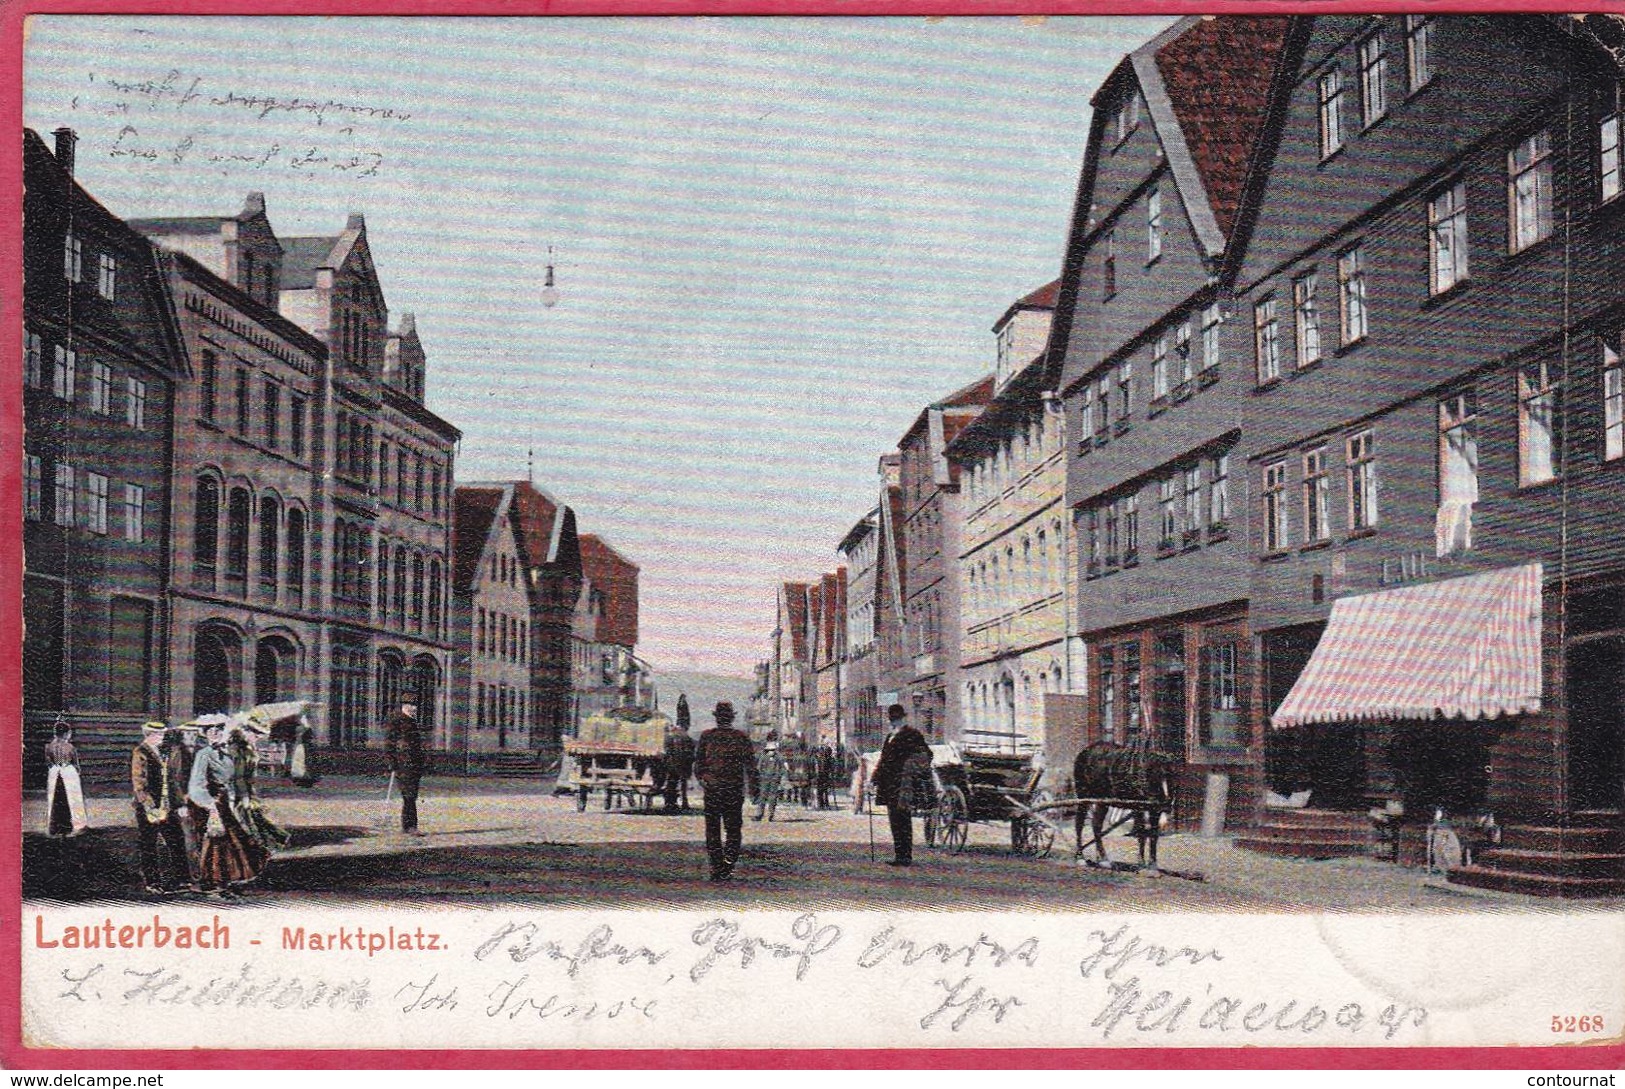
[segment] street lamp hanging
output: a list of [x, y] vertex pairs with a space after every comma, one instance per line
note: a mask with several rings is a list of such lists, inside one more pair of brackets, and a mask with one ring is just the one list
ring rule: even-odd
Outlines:
[[548, 252], [549, 259], [546, 267], [544, 285], [541, 295], [541, 300], [545, 308], [553, 308], [559, 300], [560, 294], [555, 284], [555, 269], [552, 259], [552, 247], [549, 245]]

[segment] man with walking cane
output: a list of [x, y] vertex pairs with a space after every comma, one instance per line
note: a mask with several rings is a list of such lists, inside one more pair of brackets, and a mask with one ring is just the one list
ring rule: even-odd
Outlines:
[[921, 773], [930, 774], [931, 751], [923, 735], [908, 723], [906, 710], [901, 704], [892, 704], [887, 717], [896, 730], [885, 743], [874, 775], [875, 803], [887, 806], [890, 829], [894, 847], [894, 857], [887, 865], [906, 867], [912, 865], [913, 829], [912, 820], [917, 780]]
[[391, 768], [392, 780], [399, 790], [401, 798], [401, 826], [404, 835], [421, 836], [418, 826], [417, 801], [420, 781], [425, 765], [425, 751], [416, 720], [417, 706], [410, 702], [402, 702], [398, 713], [391, 717], [386, 726], [386, 754]]

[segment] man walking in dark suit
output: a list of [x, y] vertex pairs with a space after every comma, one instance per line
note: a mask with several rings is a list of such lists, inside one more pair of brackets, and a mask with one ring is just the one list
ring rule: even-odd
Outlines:
[[753, 748], [747, 736], [732, 725], [736, 713], [730, 702], [717, 703], [714, 710], [715, 726], [702, 734], [697, 744], [695, 772], [704, 790], [704, 813], [706, 844], [712, 882], [729, 880], [737, 862], [742, 842], [742, 811], [747, 791], [754, 793], [758, 784]]
[[426, 760], [422, 739], [416, 720], [417, 706], [412, 702], [403, 702], [398, 713], [391, 717], [386, 726], [386, 754], [401, 794], [402, 804], [401, 818], [403, 834], [419, 836], [417, 802], [420, 783]]
[[907, 722], [903, 705], [895, 704], [888, 709], [888, 719], [896, 730], [883, 746], [873, 779], [876, 802], [888, 808], [888, 817], [894, 848], [894, 857], [887, 865], [907, 867], [912, 864], [913, 829], [912, 814], [917, 777], [923, 772], [929, 773], [931, 753], [924, 736]]

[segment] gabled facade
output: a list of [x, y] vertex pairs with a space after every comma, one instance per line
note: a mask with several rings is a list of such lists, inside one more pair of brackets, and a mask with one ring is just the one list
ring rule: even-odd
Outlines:
[[901, 483], [902, 456], [899, 452], [881, 455], [878, 464], [879, 488], [878, 543], [876, 566], [876, 639], [878, 655], [876, 661], [877, 700], [883, 721], [890, 704], [905, 702], [914, 671], [913, 655], [905, 636], [908, 560], [907, 538], [905, 532], [905, 503]]
[[[1066, 664], [1072, 523], [1065, 506], [1066, 428], [1059, 402], [1043, 383], [1048, 374], [1044, 358], [1059, 281], [1054, 281], [1016, 301], [993, 327], [998, 353], [996, 393], [990, 405], [949, 444], [947, 455], [960, 469], [964, 522], [954, 576], [959, 584], [962, 739], [968, 747], [1017, 751], [1045, 748], [1045, 696], [1071, 690]], [[1026, 364], [1012, 365], [1008, 358], [1016, 351], [1028, 353]]]
[[883, 736], [884, 717], [877, 700], [876, 669], [878, 655], [876, 622], [878, 604], [879, 513], [878, 507], [857, 521], [836, 549], [849, 576], [846, 597], [845, 644], [841, 667], [839, 704], [841, 745], [867, 751], [875, 747]]
[[[1247, 473], [1253, 620], [1264, 664], [1255, 730], [1269, 730], [1269, 784], [1275, 789], [1312, 789], [1314, 805], [1355, 810], [1394, 801], [1419, 820], [1440, 805], [1452, 813], [1493, 812], [1501, 819], [1569, 822], [1582, 812], [1618, 812], [1625, 799], [1625, 547], [1616, 526], [1625, 496], [1625, 403], [1619, 363], [1625, 311], [1625, 196], [1621, 192], [1621, 117], [1625, 107], [1625, 26], [1617, 17], [1415, 16], [1299, 18], [1279, 85], [1277, 132], [1249, 187], [1248, 242], [1235, 274], [1240, 323], [1255, 329], [1238, 469]], [[1422, 591], [1437, 597], [1425, 659], [1459, 662], [1477, 693], [1446, 715], [1387, 710], [1383, 692], [1335, 710], [1316, 680], [1337, 663], [1379, 654], [1338, 618]], [[1537, 588], [1529, 616], [1539, 638], [1522, 639], [1472, 589], [1527, 574]], [[1500, 879], [1503, 886], [1570, 894], [1594, 879], [1567, 866]], [[1505, 644], [1499, 666], [1473, 656]]]
[[813, 711], [802, 739], [810, 746], [822, 744], [834, 745], [845, 737], [840, 717], [842, 697], [842, 668], [846, 638], [847, 594], [847, 569], [841, 566], [833, 572], [822, 575], [811, 600], [817, 609], [809, 608], [811, 657], [810, 665], [813, 676]]
[[1249, 383], [1229, 287], [1219, 277], [1252, 147], [1262, 132], [1272, 75], [1288, 30], [1285, 18], [1184, 19], [1125, 59], [1097, 93], [1049, 355], [1067, 411], [1067, 488], [1078, 552], [1076, 626], [1087, 648], [1088, 718], [1082, 740], [1145, 741], [1181, 760], [1176, 826], [1194, 827], [1209, 792], [1228, 796], [1230, 824], [1250, 820], [1260, 761], [1256, 739], [1245, 729], [1248, 681], [1247, 560], [1232, 477]]
[[[325, 646], [326, 568], [316, 560], [322, 538], [316, 516], [322, 463], [317, 456], [313, 420], [326, 360], [326, 345], [272, 309], [282, 250], [269, 224], [262, 195], [252, 193], [239, 216], [131, 221], [161, 248], [160, 262], [189, 353], [189, 377], [176, 387], [170, 642], [175, 648], [168, 715], [183, 718], [281, 700], [318, 699], [328, 688]], [[312, 717], [319, 732], [324, 724], [320, 706]]]
[[574, 614], [572, 633], [572, 681], [575, 723], [626, 703], [648, 705], [651, 679], [635, 652], [638, 633], [638, 567], [601, 537], [585, 533], [579, 538], [582, 560], [582, 585]]
[[457, 487], [453, 497], [452, 598], [449, 639], [453, 646], [451, 677], [451, 725], [447, 740], [449, 751], [465, 755], [530, 749], [533, 717], [532, 678], [533, 639], [530, 564], [516, 527], [511, 486]]
[[410, 314], [393, 333], [362, 216], [351, 215], [340, 235], [283, 238], [278, 299], [279, 311], [327, 345], [327, 358], [313, 411], [313, 447], [325, 470], [317, 481], [316, 516], [325, 547], [320, 555], [326, 566], [327, 733], [335, 748], [380, 745], [382, 722], [410, 695], [436, 747], [446, 748], [451, 643], [447, 616], [453, 453], [461, 433], [422, 404], [423, 349]]
[[960, 588], [957, 565], [961, 536], [962, 511], [959, 466], [946, 457], [947, 447], [982, 411], [991, 398], [995, 377], [991, 374], [926, 408], [899, 442], [899, 489], [902, 508], [902, 660], [910, 664], [903, 702], [909, 707], [913, 724], [934, 741], [958, 741], [961, 735], [960, 680]]
[[531, 601], [531, 696], [533, 711], [530, 726], [530, 747], [539, 752], [556, 753], [573, 729], [572, 670], [572, 622], [583, 584], [582, 554], [574, 511], [525, 480], [500, 486], [511, 492], [510, 508], [521, 548], [527, 563]]
[[770, 728], [781, 736], [801, 733], [806, 724], [811, 672], [808, 632], [808, 585], [800, 582], [782, 582], [777, 589], [775, 606], [774, 653], [770, 683], [774, 714]]
[[137, 723], [163, 712], [169, 665], [166, 646], [174, 389], [187, 378], [184, 348], [152, 246], [73, 180], [75, 135], [59, 129], [54, 152], [31, 130], [23, 133], [24, 350], [22, 392], [23, 454], [23, 712], [32, 733], [25, 751], [36, 753], [58, 711], [70, 718], [89, 761], [103, 744], [125, 748]]

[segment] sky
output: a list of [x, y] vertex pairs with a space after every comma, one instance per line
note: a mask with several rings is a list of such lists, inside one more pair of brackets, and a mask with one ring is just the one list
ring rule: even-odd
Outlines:
[[[1090, 97], [1120, 58], [1168, 24], [1168, 19], [875, 18], [427, 19], [33, 16], [27, 27], [24, 122], [43, 135], [64, 124], [78, 130], [77, 178], [119, 216], [231, 215], [258, 189], [278, 236], [339, 234], [349, 213], [362, 212], [393, 325], [412, 312], [429, 359], [426, 404], [462, 430], [457, 480], [532, 478], [641, 568], [639, 654], [660, 669], [744, 674], [769, 654], [776, 584], [835, 569], [837, 542], [878, 500], [877, 465], [925, 406], [992, 369], [992, 325], [1015, 299], [1058, 276], [1088, 126]], [[540, 302], [548, 260], [556, 264], [557, 306]]]

